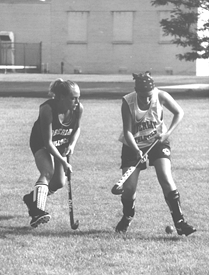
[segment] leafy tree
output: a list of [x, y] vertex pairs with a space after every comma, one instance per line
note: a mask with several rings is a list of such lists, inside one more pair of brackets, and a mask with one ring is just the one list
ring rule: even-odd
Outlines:
[[172, 6], [170, 18], [160, 20], [160, 23], [165, 35], [173, 35], [173, 43], [179, 46], [186, 47], [190, 47], [191, 50], [183, 54], [178, 54], [177, 56], [180, 60], [193, 61], [199, 58], [201, 59], [205, 59], [209, 58], [209, 0], [151, 0], [152, 5], [157, 6], [161, 6], [170, 5]]

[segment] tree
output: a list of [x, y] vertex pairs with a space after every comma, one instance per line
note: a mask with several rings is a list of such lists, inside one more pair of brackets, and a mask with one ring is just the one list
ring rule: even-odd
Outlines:
[[185, 48], [190, 46], [190, 50], [184, 54], [178, 54], [177, 56], [180, 60], [193, 61], [197, 59], [205, 59], [209, 58], [209, 0], [151, 0], [152, 5], [156, 6], [160, 6], [171, 5], [171, 14], [170, 18], [160, 20], [160, 23], [165, 35], [169, 35], [173, 36], [172, 43]]

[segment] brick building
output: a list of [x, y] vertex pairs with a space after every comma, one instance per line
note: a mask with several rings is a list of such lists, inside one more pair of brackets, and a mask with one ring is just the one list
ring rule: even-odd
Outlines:
[[46, 0], [0, 0], [0, 40], [1, 38], [1, 32], [9, 32], [13, 35], [15, 43], [41, 43], [41, 57], [42, 69], [49, 71], [51, 73], [101, 73], [105, 74], [116, 73], [130, 73], [134, 71], [142, 71], [151, 69], [154, 74], [196, 74], [196, 62], [188, 62], [180, 61], [176, 58], [176, 54], [182, 52], [182, 48], [178, 48], [170, 42], [170, 37], [164, 37], [158, 21], [169, 14], [168, 7], [164, 8], [157, 8], [152, 6], [150, 1], [133, 0]]

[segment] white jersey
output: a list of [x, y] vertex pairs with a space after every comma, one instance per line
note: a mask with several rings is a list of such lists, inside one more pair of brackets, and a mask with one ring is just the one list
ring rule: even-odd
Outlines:
[[[135, 91], [124, 96], [124, 99], [127, 103], [129, 107], [132, 118], [132, 133], [137, 144], [139, 148], [142, 148], [150, 146], [154, 140], [157, 133], [163, 133], [167, 130], [165, 125], [163, 121], [163, 109], [159, 101], [159, 96], [158, 98], [159, 90], [156, 88], [154, 88], [153, 95], [151, 99], [150, 105], [148, 110], [142, 110], [138, 107], [137, 98], [137, 94]], [[122, 132], [118, 140], [127, 145], [123, 132]]]

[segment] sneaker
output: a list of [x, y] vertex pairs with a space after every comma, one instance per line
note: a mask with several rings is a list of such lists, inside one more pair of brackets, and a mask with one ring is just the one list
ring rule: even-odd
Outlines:
[[35, 205], [33, 201], [33, 194], [31, 191], [31, 193], [24, 195], [23, 200], [23, 201], [26, 205], [28, 209], [29, 215], [32, 216], [31, 214], [34, 210], [35, 209]]
[[183, 235], [187, 236], [197, 231], [196, 230], [193, 226], [190, 225], [186, 222], [182, 220], [183, 221], [181, 221], [176, 224], [176, 228], [178, 235]]
[[38, 225], [46, 223], [51, 219], [51, 217], [49, 213], [37, 208], [35, 211], [36, 212], [35, 215], [32, 216], [32, 219], [30, 223], [31, 227], [35, 228], [39, 226]]
[[133, 217], [129, 217], [123, 216], [119, 223], [117, 225], [115, 231], [119, 233], [121, 232], [124, 233], [126, 232], [131, 222], [132, 218]]

